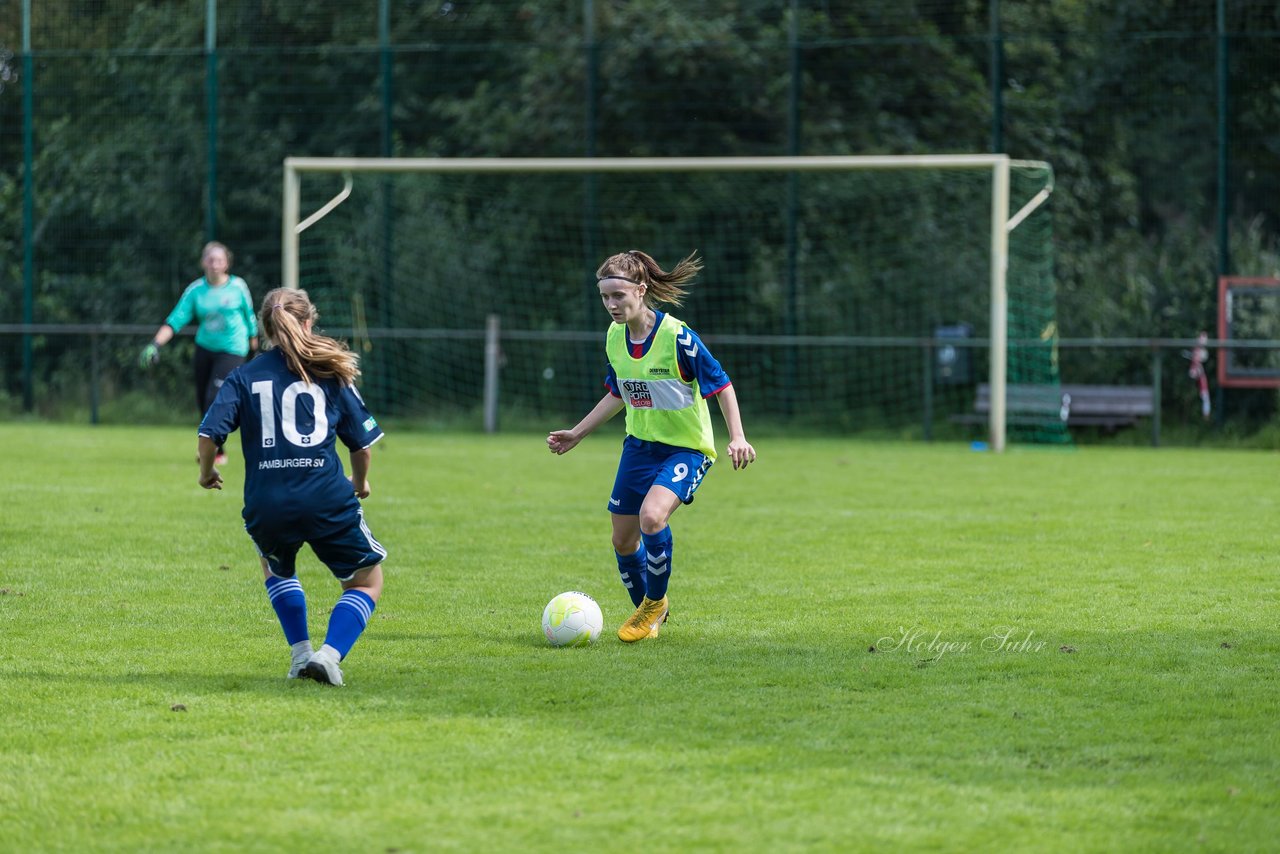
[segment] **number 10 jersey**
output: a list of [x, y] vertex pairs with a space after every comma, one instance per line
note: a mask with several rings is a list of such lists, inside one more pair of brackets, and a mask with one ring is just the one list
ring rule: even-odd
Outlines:
[[384, 436], [356, 389], [332, 378], [319, 378], [309, 385], [290, 370], [281, 351], [271, 349], [230, 373], [200, 425], [199, 434], [221, 444], [232, 431], [239, 430], [245, 465], [244, 520], [250, 535], [258, 531], [295, 534], [298, 542], [348, 527], [360, 508], [337, 452], [337, 439], [352, 451], [369, 447]]

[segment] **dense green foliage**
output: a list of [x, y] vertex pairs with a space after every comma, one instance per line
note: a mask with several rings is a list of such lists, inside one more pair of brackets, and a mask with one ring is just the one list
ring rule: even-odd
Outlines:
[[[549, 649], [538, 632], [542, 605], [559, 591], [580, 588], [598, 598], [611, 631], [630, 608], [612, 561], [605, 498], [616, 458], [616, 436], [593, 438], [562, 459], [548, 454], [539, 436], [416, 435], [394, 430], [375, 449], [367, 520], [390, 552], [384, 598], [344, 666], [345, 688], [285, 681], [288, 653], [239, 518], [242, 473], [235, 444], [224, 493], [199, 490], [189, 429], [0, 425], [6, 448], [50, 448], [11, 470], [6, 525], [0, 529], [0, 720], [0, 847], [22, 851], [315, 850], [407, 851], [788, 850], [1266, 851], [1280, 829], [1280, 770], [1274, 708], [1278, 685], [1273, 474], [1254, 452], [1111, 449], [973, 454], [962, 447], [788, 440], [756, 441], [759, 461], [743, 473], [715, 466], [691, 506], [676, 513], [671, 621], [659, 639], [628, 648], [607, 634], [590, 649]], [[305, 549], [299, 563], [315, 634], [322, 631], [338, 586]]]
[[[213, 233], [237, 250], [237, 269], [257, 288], [278, 282], [281, 160], [287, 155], [683, 155], [981, 152], [997, 142], [1010, 155], [1053, 163], [1058, 330], [1063, 336], [1191, 336], [1215, 323], [1215, 273], [1280, 274], [1276, 245], [1280, 184], [1274, 128], [1280, 123], [1280, 12], [1264, 0], [1224, 0], [1225, 34], [1218, 35], [1213, 4], [1181, 0], [1000, 0], [998, 40], [991, 33], [992, 0], [866, 0], [838, 5], [801, 0], [793, 5], [737, 0], [529, 3], [516, 0], [427, 4], [388, 2], [388, 48], [379, 48], [377, 3], [291, 3], [221, 0], [212, 77], [204, 50], [204, 1], [80, 5], [55, 0], [32, 5], [33, 81], [21, 75], [20, 3], [0, 6], [0, 46], [16, 54], [3, 62], [17, 74], [0, 93], [0, 323], [21, 320], [22, 90], [34, 86], [36, 322], [158, 322], [184, 283], [198, 274], [194, 261], [201, 239]], [[1080, 361], [1074, 380], [1130, 381], [1144, 372], [1147, 354]], [[40, 381], [57, 394], [82, 366], [60, 364], [60, 344], [42, 342]], [[1218, 155], [1226, 156], [1231, 258], [1218, 258]], [[1225, 146], [1219, 147], [1218, 51], [1226, 58]], [[5, 394], [17, 393], [16, 344], [4, 337]], [[104, 364], [124, 365], [134, 353], [134, 340], [104, 344]], [[992, 47], [1002, 57], [996, 86], [1002, 121], [993, 135]], [[215, 220], [204, 214], [213, 192]], [[209, 158], [211, 119], [216, 162]]]

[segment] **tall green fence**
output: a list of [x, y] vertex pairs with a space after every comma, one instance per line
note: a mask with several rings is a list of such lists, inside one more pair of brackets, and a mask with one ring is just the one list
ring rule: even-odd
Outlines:
[[[1061, 4], [1029, 0], [829, 2], [566, 2], [313, 2], [301, 4], [230, 0], [87, 4], [68, 0], [13, 0], [0, 6], [0, 324], [156, 326], [198, 269], [198, 248], [211, 237], [229, 244], [255, 295], [280, 281], [280, 168], [285, 156], [658, 156], [1003, 152], [1053, 164], [1057, 181], [1052, 202], [1058, 333], [1070, 337], [1188, 337], [1215, 324], [1216, 274], [1275, 275], [1280, 268], [1276, 239], [1280, 197], [1280, 99], [1280, 12], [1273, 0], [1087, 0]], [[0, 334], [0, 408], [54, 413], [86, 395], [89, 360], [109, 381], [98, 392], [141, 417], [162, 417], [189, 397], [180, 358], [145, 376], [130, 367], [146, 335], [103, 335], [93, 348], [55, 333]], [[1111, 382], [1146, 369], [1147, 355], [1077, 359], [1075, 382]], [[1274, 414], [1272, 393], [1239, 393], [1227, 401], [1227, 416], [1256, 421]], [[581, 312], [568, 321], [575, 330], [591, 328]]]

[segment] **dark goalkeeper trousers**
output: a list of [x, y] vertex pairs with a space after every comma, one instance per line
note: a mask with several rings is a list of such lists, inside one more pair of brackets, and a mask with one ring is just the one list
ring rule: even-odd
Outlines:
[[[196, 402], [201, 418], [205, 414], [213, 402], [224, 380], [235, 368], [245, 363], [245, 358], [235, 354], [212, 351], [196, 345], [195, 349], [194, 372]], [[220, 445], [217, 451], [223, 451]]]

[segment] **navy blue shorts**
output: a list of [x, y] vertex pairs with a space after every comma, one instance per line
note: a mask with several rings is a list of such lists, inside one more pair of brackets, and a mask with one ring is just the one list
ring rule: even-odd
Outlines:
[[643, 440], [628, 435], [624, 440], [613, 491], [609, 500], [609, 511], [621, 515], [638, 515], [646, 495], [652, 486], [660, 485], [675, 493], [684, 504], [692, 503], [695, 492], [713, 461], [700, 451]]
[[272, 575], [283, 578], [292, 578], [296, 573], [296, 557], [304, 542], [310, 546], [318, 559], [325, 564], [339, 581], [349, 581], [358, 571], [380, 564], [387, 555], [386, 549], [372, 536], [360, 510], [356, 524], [328, 535], [300, 540], [267, 532], [249, 533], [259, 554], [266, 559]]

